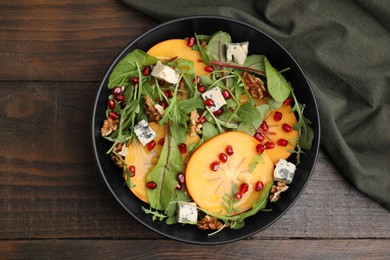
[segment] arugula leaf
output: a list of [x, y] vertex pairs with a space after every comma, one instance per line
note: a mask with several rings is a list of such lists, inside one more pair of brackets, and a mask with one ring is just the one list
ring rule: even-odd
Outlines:
[[175, 192], [175, 188], [178, 182], [176, 178], [178, 173], [183, 170], [183, 162], [181, 154], [174, 139], [167, 134], [160, 156], [156, 165], [152, 170], [146, 177], [146, 181], [149, 182], [154, 181], [158, 186], [154, 189], [147, 189], [147, 193], [149, 202], [152, 208], [159, 210], [166, 210], [168, 207], [170, 202], [176, 197]]
[[250, 164], [250, 168], [249, 172], [252, 173], [260, 162], [264, 163], [264, 159], [263, 154], [258, 155], [254, 156], [252, 163]]
[[158, 59], [145, 53], [144, 51], [137, 49], [132, 52], [126, 55], [115, 67], [110, 75], [108, 84], [108, 88], [111, 89], [119, 85], [124, 82], [127, 78], [136, 76], [138, 75], [137, 68], [137, 62], [140, 67], [152, 65], [156, 63]]
[[178, 109], [185, 114], [187, 114], [191, 112], [196, 109], [203, 109], [205, 106], [203, 100], [200, 98], [189, 98], [191, 99], [186, 99], [179, 102], [178, 105]]
[[207, 48], [203, 47], [200, 42], [198, 37], [197, 34], [195, 34], [196, 44], [200, 54], [200, 56], [202, 60], [206, 65], [210, 65], [210, 58], [207, 52]]
[[271, 65], [266, 57], [264, 57], [265, 70], [266, 72], [268, 90], [270, 94], [273, 98], [275, 100], [278, 102], [283, 102], [290, 94], [290, 89], [289, 85], [283, 75]]
[[228, 33], [224, 32], [219, 32], [214, 35], [210, 40], [208, 44], [207, 51], [208, 56], [209, 56], [211, 61], [226, 62], [226, 45], [227, 43], [231, 43], [231, 37]]

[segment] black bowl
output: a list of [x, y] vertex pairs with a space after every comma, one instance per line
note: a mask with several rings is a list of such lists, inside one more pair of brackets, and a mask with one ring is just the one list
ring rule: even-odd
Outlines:
[[[106, 184], [119, 203], [137, 220], [152, 230], [167, 237], [184, 242], [199, 244], [221, 244], [236, 241], [253, 235], [269, 226], [281, 217], [293, 204], [299, 197], [308, 181], [312, 171], [318, 154], [320, 134], [318, 110], [313, 92], [302, 70], [292, 56], [275, 40], [260, 30], [248, 24], [228, 18], [211, 16], [195, 16], [173, 20], [159, 25], [140, 36], [127, 45], [114, 61], [105, 75], [99, 87], [94, 105], [92, 119], [92, 140], [94, 153], [98, 168]], [[106, 153], [111, 144], [99, 135], [102, 123], [105, 118], [106, 102], [110, 92], [107, 87], [108, 78], [115, 65], [127, 54], [135, 49], [147, 50], [155, 44], [164, 40], [175, 38], [185, 38], [195, 33], [209, 35], [218, 31], [225, 31], [231, 35], [233, 42], [250, 41], [249, 54], [265, 54], [275, 68], [280, 69], [290, 67], [291, 69], [283, 74], [293, 86], [298, 100], [306, 105], [305, 116], [311, 121], [315, 136], [312, 148], [303, 159], [297, 168], [294, 180], [287, 191], [277, 203], [269, 203], [266, 208], [271, 208], [272, 212], [261, 212], [245, 221], [246, 225], [242, 228], [237, 230], [225, 229], [214, 236], [208, 236], [207, 233], [191, 225], [170, 225], [157, 221], [152, 221], [151, 216], [143, 213], [141, 207], [143, 203], [129, 191], [122, 178], [121, 169], [115, 166]]]

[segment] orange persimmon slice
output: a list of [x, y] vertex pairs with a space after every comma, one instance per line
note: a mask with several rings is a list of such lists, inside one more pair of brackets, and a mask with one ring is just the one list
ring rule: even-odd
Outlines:
[[[257, 164], [253, 163], [259, 156], [256, 151], [256, 146], [260, 144], [255, 138], [243, 132], [227, 132], [216, 136], [205, 142], [195, 150], [189, 159], [185, 173], [187, 190], [193, 199], [200, 208], [204, 209], [213, 214], [225, 215], [230, 212], [226, 210], [227, 203], [233, 203], [234, 211], [229, 213], [234, 215], [250, 210], [254, 202], [260, 198], [262, 190], [258, 191], [255, 190], [256, 183], [260, 181], [264, 184], [264, 187], [273, 181], [273, 175], [274, 165], [266, 152], [263, 152]], [[234, 185], [238, 190], [243, 183], [248, 184], [247, 191], [241, 194], [241, 198], [237, 199], [232, 196]], [[231, 145], [234, 153], [231, 155], [227, 155], [225, 150], [228, 145]], [[219, 155], [224, 152], [227, 156], [227, 162], [220, 161]], [[213, 170], [213, 164], [219, 160], [219, 168]], [[251, 166], [254, 168], [251, 173]]]
[[203, 69], [207, 66], [201, 61], [200, 53], [187, 46], [187, 41], [183, 39], [169, 39], [171, 40], [166, 40], [158, 43], [150, 48], [147, 52], [147, 54], [154, 56], [162, 60], [164, 60], [176, 57], [185, 59], [190, 60], [194, 62], [194, 67], [196, 75], [205, 75], [208, 73]]

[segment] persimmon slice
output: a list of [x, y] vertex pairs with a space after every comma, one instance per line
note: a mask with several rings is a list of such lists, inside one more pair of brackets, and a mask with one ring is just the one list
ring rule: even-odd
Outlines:
[[147, 54], [154, 56], [162, 60], [177, 57], [193, 61], [194, 65], [195, 73], [198, 75], [205, 75], [208, 73], [203, 69], [207, 66], [201, 61], [200, 53], [187, 46], [187, 41], [183, 39], [169, 39], [171, 40], [166, 40], [158, 43], [150, 48], [147, 52]]
[[[125, 161], [128, 167], [134, 166], [135, 170], [135, 176], [130, 177], [135, 187], [130, 189], [139, 199], [147, 203], [148, 203], [146, 188], [146, 178], [147, 174], [151, 171], [156, 164], [158, 160], [162, 150], [167, 131], [166, 125], [159, 126], [156, 122], [150, 122], [149, 125], [157, 135], [155, 139], [156, 145], [150, 152], [147, 145], [143, 146], [138, 140], [135, 144], [131, 143], [127, 146], [129, 151], [127, 157], [126, 155]], [[200, 139], [198, 135], [191, 137], [187, 133], [186, 141], [185, 143], [187, 147], [193, 143], [199, 141]], [[185, 163], [190, 153], [187, 152], [181, 155]], [[126, 179], [129, 176], [125, 176]]]
[[[262, 191], [255, 191], [255, 186], [258, 181], [262, 181], [265, 186], [273, 180], [273, 172], [274, 166], [266, 151], [262, 154], [257, 164], [253, 164], [259, 156], [256, 151], [256, 147], [259, 143], [255, 138], [243, 132], [226, 132], [210, 139], [195, 150], [189, 159], [185, 173], [187, 189], [191, 196], [198, 206], [213, 214], [227, 215], [228, 211], [226, 207], [233, 202], [233, 211], [229, 213], [234, 215], [250, 210], [254, 202], [260, 198]], [[235, 199], [232, 193], [235, 186], [238, 190], [242, 183], [248, 184], [248, 190], [244, 193], [240, 199]], [[233, 154], [227, 156], [227, 162], [220, 161], [219, 157], [220, 153], [225, 153], [225, 149], [228, 145], [232, 145]], [[219, 167], [216, 171], [212, 166], [216, 161], [219, 161]], [[251, 165], [255, 165], [251, 173]]]
[[[265, 120], [268, 126], [268, 130], [266, 132], [264, 129], [258, 128], [258, 131], [264, 135], [265, 139], [262, 143], [263, 145], [267, 142], [271, 142], [275, 145], [274, 148], [266, 150], [274, 164], [280, 160], [278, 159], [287, 159], [291, 155], [290, 151], [295, 149], [299, 132], [293, 129], [287, 133], [283, 128], [283, 124], [287, 124], [292, 127], [297, 123], [296, 115], [290, 110], [292, 109], [291, 105], [282, 105], [281, 107], [275, 110], [272, 110], [266, 115]], [[282, 117], [279, 121], [275, 120], [274, 116], [277, 111], [281, 113]], [[278, 144], [278, 140], [280, 140], [283, 139], [288, 142], [287, 146], [282, 146]]]

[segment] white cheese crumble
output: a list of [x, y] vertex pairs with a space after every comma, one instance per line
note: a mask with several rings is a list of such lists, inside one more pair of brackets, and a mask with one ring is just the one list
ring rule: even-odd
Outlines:
[[178, 201], [177, 206], [178, 207], [177, 214], [177, 221], [180, 223], [195, 224], [197, 223], [198, 213], [196, 203], [192, 202]]
[[176, 84], [178, 81], [180, 77], [180, 72], [168, 66], [164, 65], [159, 61], [157, 61], [157, 63], [154, 67], [151, 73], [152, 76], [158, 79], [163, 80], [171, 84]]
[[134, 132], [141, 143], [144, 146], [154, 139], [157, 135], [149, 125], [147, 121], [145, 120], [141, 120], [141, 121], [137, 123], [134, 127]]
[[245, 61], [248, 54], [248, 52], [249, 42], [244, 42], [240, 43], [230, 43], [226, 44], [226, 51], [227, 61], [233, 61], [241, 65], [243, 65]]
[[219, 87], [215, 87], [203, 93], [202, 96], [203, 100], [209, 99], [213, 100], [214, 104], [214, 105], [209, 107], [212, 112], [214, 112], [218, 110], [224, 105], [226, 104], [226, 100], [225, 100]]
[[286, 182], [284, 183], [289, 184], [292, 182], [296, 168], [296, 165], [283, 159], [280, 159], [277, 163], [274, 170], [274, 180], [277, 181]]

